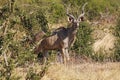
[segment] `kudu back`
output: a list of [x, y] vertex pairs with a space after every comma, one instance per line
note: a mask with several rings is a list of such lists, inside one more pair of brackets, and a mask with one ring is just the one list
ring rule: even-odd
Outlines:
[[73, 44], [75, 40], [76, 35], [79, 25], [80, 22], [83, 21], [84, 16], [85, 12], [84, 13], [84, 8], [87, 3], [85, 3], [82, 8], [82, 14], [79, 15], [77, 19], [74, 19], [76, 18], [72, 15], [68, 13], [68, 9], [67, 7], [67, 12], [68, 20], [71, 24], [72, 25], [67, 28], [63, 27], [61, 27], [59, 28], [54, 31], [53, 34], [43, 39], [39, 45], [35, 47], [34, 52], [35, 50], [35, 54], [36, 53], [42, 52], [44, 56], [45, 61], [47, 57], [47, 54], [48, 50], [59, 50], [61, 54], [63, 59], [63, 63], [67, 63], [65, 62], [67, 61], [71, 58], [69, 58], [68, 48], [72, 45], [73, 45]]

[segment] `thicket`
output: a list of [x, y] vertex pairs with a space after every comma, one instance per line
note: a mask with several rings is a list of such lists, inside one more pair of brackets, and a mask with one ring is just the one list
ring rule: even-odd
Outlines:
[[[34, 35], [34, 31], [37, 30], [37, 31], [41, 30], [45, 32], [47, 32], [48, 28], [47, 23], [49, 22], [46, 19], [46, 18], [41, 10], [36, 11], [36, 13], [27, 13], [27, 10], [21, 10], [21, 8], [17, 8], [19, 7], [15, 5], [15, 1], [14, 0], [10, 0], [10, 2], [6, 3], [0, 10], [0, 26], [1, 24], [0, 29], [0, 79], [3, 80], [3, 79], [8, 80], [16, 80], [20, 79], [19, 75], [17, 78], [14, 74], [12, 77], [12, 72], [15, 68], [16, 67], [24, 67], [30, 65], [28, 64], [33, 64], [35, 61], [35, 55], [33, 53], [33, 49], [32, 52], [30, 46], [24, 46], [23, 40], [24, 40], [25, 35], [30, 36]], [[34, 75], [37, 76], [37, 74]], [[36, 28], [33, 27], [35, 26]]]

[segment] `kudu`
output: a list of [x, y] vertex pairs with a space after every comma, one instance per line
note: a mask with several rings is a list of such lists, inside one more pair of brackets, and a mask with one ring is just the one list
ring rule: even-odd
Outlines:
[[67, 28], [63, 27], [56, 29], [53, 34], [43, 39], [40, 44], [36, 47], [35, 47], [34, 51], [35, 49], [35, 53], [37, 53], [42, 52], [44, 56], [44, 57], [46, 61], [47, 55], [48, 50], [59, 50], [61, 54], [63, 59], [63, 63], [67, 63], [65, 62], [70, 59], [69, 58], [68, 48], [74, 43], [77, 31], [79, 26], [79, 22], [83, 21], [84, 16], [85, 12], [84, 13], [84, 8], [87, 3], [85, 3], [82, 8], [82, 14], [79, 15], [77, 19], [74, 19], [76, 18], [72, 15], [68, 13], [68, 7], [67, 10], [67, 15], [69, 19], [68, 20], [71, 24], [71, 26]]

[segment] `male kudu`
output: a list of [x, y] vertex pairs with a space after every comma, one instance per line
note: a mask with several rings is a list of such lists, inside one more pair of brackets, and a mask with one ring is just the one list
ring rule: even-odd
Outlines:
[[67, 63], [65, 62], [67, 61], [71, 58], [69, 58], [68, 48], [74, 43], [76, 36], [77, 31], [79, 27], [79, 23], [82, 21], [83, 21], [85, 13], [84, 8], [87, 3], [85, 3], [82, 8], [82, 14], [79, 15], [77, 19], [74, 19], [76, 18], [72, 15], [68, 13], [68, 8], [67, 11], [68, 20], [71, 24], [72, 25], [67, 28], [63, 27], [61, 27], [55, 30], [53, 34], [43, 39], [40, 44], [36, 47], [35, 48], [34, 50], [36, 54], [37, 53], [42, 52], [44, 56], [44, 57], [46, 61], [48, 49], [49, 50], [59, 50], [61, 54], [63, 59], [63, 63]]

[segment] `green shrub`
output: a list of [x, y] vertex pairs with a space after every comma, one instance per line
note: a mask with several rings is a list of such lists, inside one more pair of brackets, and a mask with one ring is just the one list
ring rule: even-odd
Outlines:
[[93, 40], [91, 36], [91, 31], [92, 33], [91, 26], [90, 25], [84, 22], [80, 24], [79, 29], [77, 33], [77, 41], [76, 39], [75, 43], [73, 47], [73, 51], [74, 50], [79, 54], [81, 54], [89, 56], [92, 54], [92, 46], [91, 48]]
[[50, 17], [50, 21], [52, 21], [52, 23], [57, 23], [64, 17], [65, 11], [63, 5], [56, 3], [52, 3], [50, 6], [49, 12], [51, 13]]
[[39, 27], [41, 27], [41, 30], [45, 32], [48, 32], [48, 22], [43, 12], [39, 11], [38, 11], [36, 15], [36, 18], [39, 24]]

